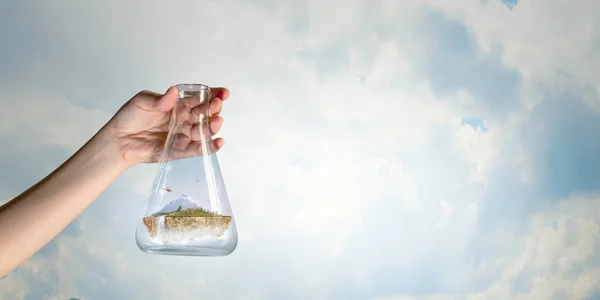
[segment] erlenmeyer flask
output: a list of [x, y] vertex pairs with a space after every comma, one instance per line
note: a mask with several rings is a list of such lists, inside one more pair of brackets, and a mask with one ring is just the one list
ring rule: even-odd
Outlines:
[[177, 102], [172, 111], [167, 138], [153, 186], [147, 197], [144, 213], [136, 229], [136, 241], [139, 248], [148, 253], [195, 256], [224, 256], [233, 252], [238, 244], [237, 230], [214, 147], [209, 126], [210, 87], [200, 84], [182, 84], [176, 86], [179, 92]]

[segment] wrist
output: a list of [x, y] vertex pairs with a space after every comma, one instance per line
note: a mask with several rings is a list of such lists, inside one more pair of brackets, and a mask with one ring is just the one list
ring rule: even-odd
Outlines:
[[83, 147], [88, 147], [95, 153], [97, 153], [99, 159], [106, 163], [108, 167], [117, 171], [122, 172], [131, 167], [133, 164], [128, 163], [125, 159], [118, 140], [105, 126]]

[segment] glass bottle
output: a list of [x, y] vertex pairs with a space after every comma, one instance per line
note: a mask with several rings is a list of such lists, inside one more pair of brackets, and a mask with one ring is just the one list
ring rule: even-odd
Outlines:
[[234, 252], [238, 242], [237, 230], [215, 150], [213, 144], [209, 125], [211, 92], [208, 86], [201, 84], [182, 84], [176, 86], [179, 92], [177, 101], [171, 112], [169, 130], [154, 183], [147, 197], [144, 213], [136, 228], [136, 241], [139, 248], [144, 252], [157, 254], [195, 256], [224, 256]]

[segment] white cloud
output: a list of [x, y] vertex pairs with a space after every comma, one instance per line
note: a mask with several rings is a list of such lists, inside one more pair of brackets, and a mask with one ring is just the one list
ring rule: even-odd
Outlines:
[[0, 290], [2, 290], [3, 297], [9, 300], [16, 299], [23, 299], [28, 290], [29, 285], [27, 281], [22, 278], [15, 276], [9, 276], [0, 280]]
[[[600, 217], [600, 212], [596, 209], [600, 203], [600, 195], [589, 195], [585, 196], [575, 196], [571, 199], [566, 199], [555, 205], [550, 211], [537, 213], [530, 218], [528, 235], [504, 243], [518, 243], [523, 250], [518, 256], [501, 259], [509, 263], [496, 270], [481, 270], [486, 272], [495, 271], [500, 271], [500, 280], [494, 283], [484, 292], [476, 293], [470, 298], [475, 299], [506, 298], [510, 297], [516, 299], [555, 299], [563, 297], [571, 299], [581, 299], [589, 296], [593, 293], [600, 291], [600, 268], [594, 263], [597, 259], [597, 246], [600, 229], [597, 221]], [[514, 292], [515, 285], [523, 285], [523, 291]]]
[[68, 148], [73, 151], [78, 149], [112, 117], [112, 113], [97, 109], [84, 108], [71, 103], [60, 96], [50, 94], [36, 87], [17, 82], [0, 84], [5, 102], [5, 108], [0, 111], [0, 117], [3, 121], [0, 125], [0, 132], [18, 133], [23, 131], [30, 135], [34, 133], [44, 137], [46, 143]]
[[[503, 62], [507, 67], [517, 69], [525, 82], [533, 84], [540, 82], [558, 82], [565, 72], [578, 81], [587, 84], [591, 84], [599, 95], [600, 59], [598, 49], [600, 32], [596, 23], [600, 17], [598, 1], [581, 1], [574, 5], [568, 2], [556, 1], [519, 1], [516, 7], [511, 11], [500, 1], [482, 1], [475, 3], [468, 1], [450, 1], [428, 0], [426, 2], [465, 24], [473, 34], [479, 46], [485, 52], [495, 51], [495, 47], [501, 46]], [[527, 101], [536, 100], [529, 98], [523, 98]]]
[[482, 267], [473, 270], [473, 275], [482, 274], [499, 274], [499, 279], [482, 291], [476, 292], [465, 291], [464, 293], [431, 295], [423, 297], [401, 296], [378, 297], [373, 299], [397, 300], [412, 299], [455, 299], [459, 297], [469, 299], [582, 299], [600, 291], [600, 267], [595, 264], [598, 256], [597, 247], [600, 229], [597, 221], [600, 217], [600, 213], [596, 208], [600, 203], [600, 195], [579, 195], [562, 201], [553, 206], [550, 210], [534, 214], [528, 221], [528, 229], [526, 233], [510, 237], [502, 235], [502, 243], [521, 250], [520, 252], [508, 252], [500, 257], [490, 257]]

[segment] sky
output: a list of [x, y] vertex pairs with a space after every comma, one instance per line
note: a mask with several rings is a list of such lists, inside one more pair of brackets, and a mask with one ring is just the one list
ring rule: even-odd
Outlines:
[[129, 98], [141, 90], [166, 91], [170, 85], [192, 81], [231, 89], [222, 114], [225, 120], [220, 134], [227, 142], [218, 155], [239, 235], [239, 246], [229, 257], [198, 258], [149, 255], [138, 250], [133, 233], [158, 166], [140, 164], [122, 174], [107, 190], [56, 238], [0, 282], [0, 299], [358, 299], [387, 300], [431, 299], [600, 299], [600, 134], [600, 5], [597, 1], [519, 0], [413, 0], [249, 1], [233, 0], [113, 1], [0, 1], [0, 179], [0, 203], [8, 201], [44, 177], [82, 146]]

